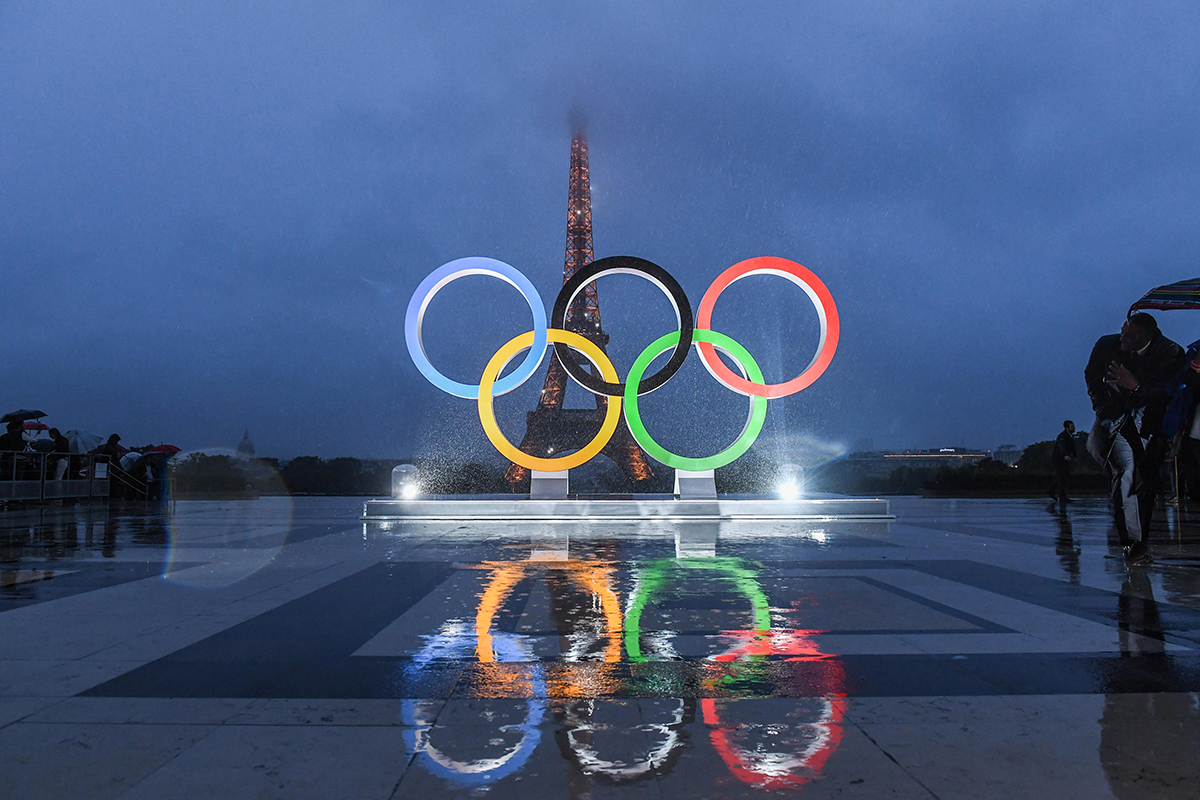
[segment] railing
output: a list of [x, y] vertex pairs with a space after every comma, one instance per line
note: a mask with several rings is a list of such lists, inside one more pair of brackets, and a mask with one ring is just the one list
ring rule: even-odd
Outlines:
[[[148, 483], [123, 470], [118, 466], [114, 464], [109, 468], [110, 486], [110, 495], [120, 495], [122, 499], [147, 500], [149, 495], [149, 487]], [[118, 491], [113, 491], [114, 487]]]
[[[32, 502], [57, 499], [108, 498], [111, 490], [110, 479], [118, 473], [119, 469], [110, 464], [108, 456], [80, 454], [26, 452], [0, 452], [0, 501], [25, 501]], [[145, 497], [144, 482], [141, 496]]]

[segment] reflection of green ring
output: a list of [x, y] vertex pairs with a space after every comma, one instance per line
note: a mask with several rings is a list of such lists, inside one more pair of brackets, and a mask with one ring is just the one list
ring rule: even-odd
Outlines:
[[[695, 559], [669, 559], [648, 563], [638, 572], [637, 583], [624, 617], [624, 641], [626, 653], [631, 662], [643, 662], [647, 660], [640, 652], [640, 619], [646, 605], [659, 590], [666, 579], [668, 570], [677, 567], [696, 570], [709, 570], [722, 573], [719, 577], [729, 580], [750, 601], [753, 611], [755, 631], [768, 631], [771, 627], [769, 600], [759, 584], [756, 572], [741, 565], [740, 560], [728, 558], [699, 558]], [[636, 389], [638, 383], [630, 382]]]
[[[721, 467], [740, 457], [756, 440], [764, 424], [767, 405], [766, 397], [752, 397], [750, 410], [745, 427], [736, 441], [726, 449], [712, 456], [696, 458], [677, 455], [661, 447], [647, 432], [640, 418], [637, 390], [643, 374], [656, 357], [676, 346], [681, 332], [674, 330], [651, 343], [638, 357], [627, 376], [624, 399], [626, 420], [632, 436], [648, 455], [663, 464], [680, 470], [701, 471]], [[752, 382], [763, 383], [761, 370], [746, 349], [728, 336], [714, 331], [696, 329], [693, 334], [694, 341], [709, 343], [731, 356]]]

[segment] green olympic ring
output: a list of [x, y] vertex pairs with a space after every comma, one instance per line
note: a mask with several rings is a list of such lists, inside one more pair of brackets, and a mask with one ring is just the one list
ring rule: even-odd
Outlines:
[[[672, 468], [690, 471], [703, 471], [722, 467], [740, 457], [756, 440], [764, 424], [767, 406], [767, 398], [755, 396], [750, 398], [750, 409], [745, 426], [737, 440], [726, 449], [712, 456], [695, 458], [678, 455], [663, 448], [650, 436], [640, 418], [637, 390], [643, 374], [656, 357], [676, 346], [680, 336], [679, 330], [663, 336], [653, 342], [642, 352], [634, 363], [626, 380], [624, 399], [626, 420], [630, 431], [636, 441], [652, 458]], [[710, 344], [730, 356], [748, 379], [759, 383], [763, 382], [762, 372], [747, 350], [731, 338], [716, 331], [697, 329], [693, 333], [693, 341]]]
[[[625, 649], [630, 662], [646, 662], [640, 647], [640, 620], [645, 607], [660, 590], [667, 580], [669, 571], [673, 568], [713, 571], [719, 573], [718, 577], [730, 581], [739, 592], [750, 601], [753, 612], [753, 631], [766, 633], [771, 627], [769, 601], [758, 580], [756, 572], [743, 566], [738, 558], [701, 558], [697, 559], [670, 559], [646, 564], [639, 572], [637, 584], [625, 614], [623, 634]], [[627, 386], [632, 385], [636, 390], [637, 382], [629, 378]]]

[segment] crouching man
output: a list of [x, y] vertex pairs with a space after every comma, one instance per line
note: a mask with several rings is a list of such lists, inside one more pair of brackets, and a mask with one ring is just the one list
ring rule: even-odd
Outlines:
[[1128, 318], [1118, 334], [1103, 336], [1096, 342], [1085, 370], [1085, 378], [1096, 417], [1088, 442], [1088, 450], [1098, 462], [1105, 465], [1112, 480], [1112, 501], [1115, 522], [1127, 562], [1136, 563], [1150, 560], [1146, 540], [1152, 514], [1160, 469], [1168, 444], [1161, 432], [1163, 414], [1170, 399], [1170, 381], [1183, 365], [1185, 358], [1183, 349], [1160, 332], [1154, 318], [1146, 313], [1135, 313]]

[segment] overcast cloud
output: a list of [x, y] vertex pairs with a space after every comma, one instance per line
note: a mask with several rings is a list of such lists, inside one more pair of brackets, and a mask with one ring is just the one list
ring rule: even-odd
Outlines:
[[[783, 255], [821, 275], [839, 304], [844, 336], [832, 367], [811, 390], [772, 404], [764, 440], [786, 451], [835, 452], [869, 439], [878, 447], [1022, 445], [1053, 436], [1065, 416], [1091, 421], [1081, 370], [1094, 339], [1117, 329], [1129, 304], [1156, 285], [1200, 275], [1197, 187], [1200, 176], [1200, 11], [1194, 3], [901, 2], [587, 3], [49, 2], [0, 5], [0, 266], [8, 296], [0, 328], [6, 346], [0, 407], [40, 406], [59, 427], [121, 433], [127, 444], [165, 441], [189, 448], [235, 445], [247, 426], [261, 455], [400, 456], [438, 452], [491, 458], [472, 405], [427, 386], [404, 351], [402, 313], [414, 286], [441, 262], [467, 255], [492, 255], [523, 269], [550, 305], [561, 281], [571, 114], [580, 109], [589, 120], [596, 257], [626, 253], [656, 261], [678, 277], [695, 304], [724, 267], [757, 254]], [[449, 375], [472, 382], [496, 348], [529, 324], [518, 294], [480, 277], [454, 285], [435, 300], [428, 329], [431, 352]], [[718, 308], [716, 326], [750, 348], [771, 381], [789, 378], [811, 358], [815, 317], [802, 292], [760, 278], [740, 284]], [[644, 401], [648, 422], [670, 444], [698, 455], [738, 432], [745, 402], [714, 384], [693, 357], [679, 379]], [[648, 284], [620, 276], [600, 282], [601, 309], [619, 371], [671, 323], [669, 305]], [[498, 403], [503, 426], [517, 440], [543, 373]], [[1200, 315], [1160, 313], [1163, 329], [1183, 344], [1200, 337]]]

